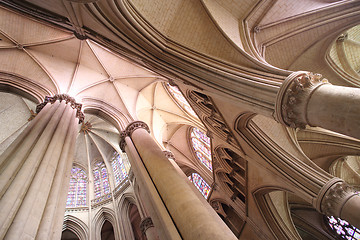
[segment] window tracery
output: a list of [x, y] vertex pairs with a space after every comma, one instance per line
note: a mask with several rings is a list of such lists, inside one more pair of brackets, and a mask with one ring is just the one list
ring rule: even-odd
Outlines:
[[104, 162], [99, 162], [95, 164], [95, 168], [93, 169], [94, 181], [94, 189], [95, 197], [99, 197], [105, 194], [111, 193], [110, 192], [110, 188], [109, 184], [108, 173], [105, 165]]
[[179, 89], [175, 86], [171, 86], [168, 82], [166, 85], [168, 90], [171, 94], [185, 111], [191, 115], [195, 117], [197, 117], [196, 113], [194, 111]]
[[207, 199], [210, 192], [211, 188], [201, 176], [197, 173], [193, 173], [189, 176], [188, 177], [189, 179], [196, 187], [202, 194], [205, 198], [206, 199]]
[[115, 183], [116, 186], [120, 184], [128, 175], [126, 170], [125, 165], [121, 156], [119, 153], [115, 152], [112, 158], [112, 159], [111, 163], [114, 175]]
[[87, 176], [85, 172], [85, 171], [78, 167], [73, 167], [71, 170], [70, 182], [67, 199], [66, 206], [67, 207], [79, 207], [86, 206], [87, 190]]
[[329, 226], [340, 238], [350, 240], [360, 240], [360, 230], [355, 227], [351, 225], [346, 221], [339, 218], [336, 218], [332, 216], [328, 217], [327, 216]]
[[190, 135], [193, 148], [197, 157], [200, 161], [203, 164], [212, 172], [211, 154], [210, 142], [210, 138], [206, 136], [206, 134], [199, 129], [194, 127], [192, 130]]

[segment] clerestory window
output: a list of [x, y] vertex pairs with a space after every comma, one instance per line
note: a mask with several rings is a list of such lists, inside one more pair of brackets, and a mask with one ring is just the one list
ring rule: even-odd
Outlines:
[[116, 152], [115, 152], [112, 158], [111, 163], [114, 175], [115, 182], [116, 186], [122, 182], [128, 175], [122, 158], [120, 154]]
[[109, 182], [108, 173], [105, 165], [104, 162], [99, 162], [95, 164], [95, 168], [93, 169], [94, 181], [94, 190], [95, 196], [96, 198], [106, 194], [109, 193], [110, 193], [110, 189]]
[[202, 194], [207, 200], [209, 193], [211, 189], [211, 188], [201, 176], [197, 173], [193, 173], [189, 176], [188, 177], [189, 179], [196, 187]]
[[200, 161], [203, 164], [212, 172], [211, 154], [210, 142], [210, 138], [206, 136], [206, 134], [199, 129], [194, 127], [192, 130], [190, 135], [193, 148], [197, 157]]
[[77, 207], [86, 206], [87, 192], [87, 176], [84, 170], [78, 167], [73, 167], [71, 170], [70, 183], [67, 200], [66, 205], [66, 207]]

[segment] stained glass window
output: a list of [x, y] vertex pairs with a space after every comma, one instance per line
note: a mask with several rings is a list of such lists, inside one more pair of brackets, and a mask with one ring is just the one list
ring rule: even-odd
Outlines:
[[110, 188], [109, 183], [107, 170], [105, 165], [104, 162], [99, 162], [95, 164], [95, 168], [93, 169], [94, 179], [94, 189], [95, 197], [99, 197], [105, 194], [110, 193]]
[[206, 136], [206, 134], [197, 128], [193, 128], [191, 134], [191, 139], [193, 148], [197, 157], [200, 161], [202, 163], [211, 171], [212, 171], [211, 155], [210, 142], [210, 138]]
[[360, 240], [360, 230], [355, 227], [351, 225], [346, 221], [339, 218], [336, 218], [332, 216], [331, 217], [327, 217], [330, 228], [338, 235], [343, 239], [352, 240]]
[[202, 177], [197, 173], [192, 173], [188, 178], [196, 187], [202, 194], [207, 200], [207, 198], [211, 189], [210, 187]]
[[184, 109], [190, 114], [196, 117], [197, 116], [196, 114], [191, 107], [181, 92], [176, 86], [172, 86], [169, 84], [167, 84], [167, 87], [172, 96], [174, 97], [181, 106]]
[[73, 167], [71, 171], [70, 183], [67, 200], [66, 205], [66, 207], [77, 207], [86, 206], [87, 188], [87, 179], [85, 171], [80, 168], [76, 167]]
[[113, 170], [115, 180], [115, 184], [117, 185], [121, 183], [127, 176], [127, 172], [122, 158], [120, 154], [116, 152], [115, 152], [112, 159], [111, 163]]

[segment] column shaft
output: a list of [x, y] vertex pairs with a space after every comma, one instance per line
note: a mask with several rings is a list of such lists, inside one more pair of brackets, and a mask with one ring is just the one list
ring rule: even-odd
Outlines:
[[75, 117], [75, 110], [72, 109], [72, 112], [69, 111], [68, 117], [65, 121], [69, 123], [69, 125], [62, 149], [61, 146], [61, 141], [56, 151], [60, 151], [60, 156], [57, 169], [55, 175], [54, 180], [51, 187], [52, 189], [50, 193], [37, 235], [37, 239], [60, 239], [62, 231], [63, 219], [56, 216], [63, 216], [66, 205], [66, 200], [68, 192], [70, 180], [70, 176], [75, 148], [77, 132], [77, 120]]
[[309, 100], [307, 111], [308, 124], [314, 126], [320, 126], [327, 129], [360, 139], [360, 89], [356, 88], [337, 86], [326, 84], [328, 85], [323, 85], [316, 89]]
[[175, 239], [181, 239], [181, 238], [173, 222], [152, 181], [142, 162], [134, 145], [129, 136], [124, 139], [126, 143], [125, 150], [127, 154], [133, 170], [135, 176], [138, 181], [139, 187], [143, 194], [142, 195], [144, 198], [144, 194], [147, 201], [144, 201], [149, 212], [154, 222], [155, 226], [157, 226], [158, 232], [160, 238], [166, 240]]
[[232, 239], [237, 239], [231, 231], [217, 215], [213, 210], [213, 214], [206, 208], [183, 178], [177, 171], [165, 156], [165, 155], [145, 129], [135, 127], [130, 134], [136, 148], [145, 166], [161, 197], [181, 234], [183, 239]]
[[61, 226], [65, 209], [68, 179], [63, 177], [69, 175], [74, 152], [77, 129], [75, 116], [79, 114], [73, 106], [73, 102], [69, 103], [69, 98], [64, 99], [64, 95], [57, 95], [53, 98], [47, 98], [45, 103], [41, 104], [42, 110], [28, 126], [7, 149], [0, 158], [1, 169], [0, 184], [1, 189], [0, 210], [0, 239], [47, 239], [52, 238], [52, 233], [57, 232], [56, 236], [59, 238], [61, 233]]

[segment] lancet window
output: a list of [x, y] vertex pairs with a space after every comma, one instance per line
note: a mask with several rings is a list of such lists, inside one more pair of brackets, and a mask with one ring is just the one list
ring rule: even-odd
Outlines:
[[197, 173], [192, 173], [188, 178], [196, 187], [202, 194], [207, 200], [209, 193], [211, 189], [211, 188], [201, 176]]
[[181, 92], [176, 86], [172, 86], [169, 84], [166, 85], [168, 90], [171, 94], [181, 106], [184, 109], [191, 115], [196, 117], [197, 116], [195, 112], [194, 112], [192, 108]]
[[95, 197], [99, 197], [105, 194], [110, 193], [110, 189], [109, 182], [108, 173], [105, 165], [104, 162], [99, 162], [95, 164], [95, 168], [93, 169], [94, 181], [94, 189]]
[[117, 185], [121, 183], [127, 176], [127, 172], [122, 158], [120, 154], [116, 152], [115, 152], [112, 158], [112, 159], [111, 163], [114, 175], [115, 183]]
[[211, 154], [210, 142], [210, 138], [206, 136], [206, 134], [197, 128], [194, 127], [191, 132], [191, 140], [193, 148], [197, 157], [200, 161], [203, 164], [212, 172]]
[[87, 190], [87, 176], [85, 172], [85, 171], [78, 167], [73, 167], [71, 170], [70, 183], [67, 200], [66, 205], [66, 207], [77, 207], [86, 206]]

